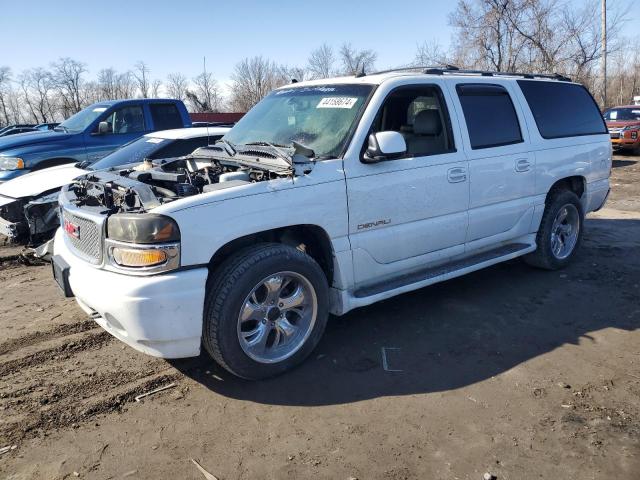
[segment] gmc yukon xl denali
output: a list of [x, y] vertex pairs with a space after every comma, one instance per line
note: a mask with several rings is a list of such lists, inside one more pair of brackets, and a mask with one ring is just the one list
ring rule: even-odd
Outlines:
[[215, 361], [238, 377], [258, 379], [278, 374], [301, 362], [317, 345], [330, 313], [335, 315], [517, 257], [534, 266], [554, 270], [570, 263], [582, 239], [584, 214], [601, 208], [608, 194], [612, 152], [606, 125], [590, 93], [582, 86], [561, 77], [430, 69], [420, 72], [405, 71], [296, 83], [271, 92], [216, 144], [170, 162], [151, 164], [148, 168], [89, 173], [63, 189], [60, 198], [62, 225], [56, 235], [53, 269], [58, 285], [106, 330], [130, 346], [148, 354], [168, 358], [197, 356], [202, 345]]

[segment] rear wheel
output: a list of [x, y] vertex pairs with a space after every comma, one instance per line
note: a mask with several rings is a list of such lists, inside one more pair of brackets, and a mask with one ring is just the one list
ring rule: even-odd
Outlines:
[[245, 379], [261, 379], [282, 373], [303, 361], [316, 346], [324, 330], [328, 316], [328, 287], [326, 278], [320, 266], [310, 257], [301, 251], [289, 246], [278, 244], [263, 244], [239, 252], [228, 260], [214, 273], [207, 293], [203, 333], [203, 345], [215, 361], [232, 373]]
[[528, 264], [541, 268], [552, 270], [563, 268], [569, 264], [579, 246], [582, 236], [584, 215], [581, 204], [576, 194], [570, 191], [562, 190], [551, 194], [546, 206], [536, 240], [537, 246], [537, 251], [523, 257]]

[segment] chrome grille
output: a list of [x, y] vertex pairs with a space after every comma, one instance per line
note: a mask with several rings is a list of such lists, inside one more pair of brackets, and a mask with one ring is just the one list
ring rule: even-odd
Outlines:
[[[66, 210], [63, 210], [63, 225], [66, 237], [78, 256], [94, 264], [100, 264], [102, 261], [102, 229], [101, 225], [89, 219], [84, 218], [74, 214]], [[72, 235], [67, 228], [66, 222], [69, 222], [77, 228], [77, 236]]]

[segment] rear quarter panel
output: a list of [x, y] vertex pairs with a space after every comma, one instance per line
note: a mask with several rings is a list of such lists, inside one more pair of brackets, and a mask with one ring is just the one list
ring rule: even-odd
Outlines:
[[545, 139], [541, 136], [532, 113], [524, 96], [519, 88], [514, 88], [527, 121], [531, 142], [531, 148], [535, 155], [536, 163], [535, 190], [538, 204], [544, 204], [545, 197], [554, 183], [563, 178], [574, 176], [584, 177], [587, 191], [590, 185], [607, 181], [610, 175], [612, 155], [609, 133], [552, 139]]

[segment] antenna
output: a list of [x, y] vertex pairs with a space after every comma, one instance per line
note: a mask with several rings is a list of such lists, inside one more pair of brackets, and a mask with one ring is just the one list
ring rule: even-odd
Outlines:
[[361, 63], [360, 68], [355, 75], [355, 78], [360, 78], [366, 76], [365, 67], [364, 62]]

